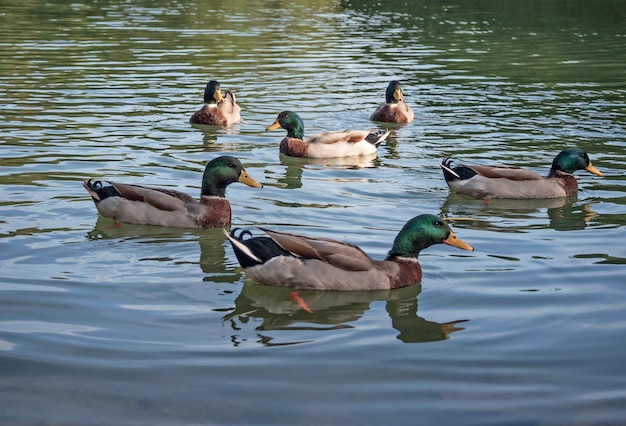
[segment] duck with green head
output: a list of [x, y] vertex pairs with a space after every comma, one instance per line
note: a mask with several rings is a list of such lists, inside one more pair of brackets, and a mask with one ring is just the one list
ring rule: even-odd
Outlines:
[[235, 182], [240, 182], [252, 187], [259, 188], [263, 186], [249, 176], [238, 159], [230, 156], [221, 156], [210, 161], [205, 168], [202, 180], [201, 195], [199, 200], [185, 193], [165, 188], [120, 183], [109, 181], [106, 187], [101, 181], [83, 180], [83, 186], [91, 196], [99, 213], [103, 216], [121, 222], [179, 228], [214, 228], [228, 226], [231, 221], [231, 207], [225, 196], [226, 187]]
[[587, 153], [578, 147], [563, 150], [554, 159], [547, 177], [543, 177], [532, 171], [514, 166], [502, 165], [491, 166], [483, 165], [460, 165], [452, 166], [451, 159], [444, 159], [440, 164], [447, 183], [452, 192], [469, 195], [478, 198], [488, 199], [492, 198], [511, 199], [542, 199], [576, 196], [578, 192], [578, 184], [573, 174], [576, 170], [584, 170], [602, 177], [602, 173], [593, 166]]
[[370, 120], [374, 121], [396, 123], [410, 123], [414, 118], [414, 114], [409, 105], [405, 102], [400, 83], [399, 81], [393, 80], [388, 85], [387, 90], [386, 88], [385, 102], [381, 103], [370, 117]]
[[471, 246], [456, 237], [444, 220], [435, 215], [425, 214], [413, 218], [407, 222], [397, 235], [385, 260], [374, 260], [356, 245], [331, 239], [310, 237], [261, 228], [269, 237], [242, 237], [250, 231], [243, 231], [237, 236], [236, 229], [229, 233], [224, 231], [230, 241], [237, 258], [248, 278], [265, 285], [288, 287], [299, 290], [334, 290], [345, 291], [386, 290], [409, 286], [420, 283], [422, 274], [418, 256], [422, 250], [434, 244], [442, 243], [466, 250], [474, 250]]
[[283, 128], [287, 131], [287, 136], [281, 140], [279, 151], [283, 154], [294, 157], [319, 158], [326, 158], [356, 156], [375, 154], [378, 146], [389, 134], [389, 130], [362, 130], [328, 131], [316, 134], [304, 140], [304, 125], [300, 116], [293, 111], [281, 111], [274, 123], [267, 127], [267, 131]]
[[211, 79], [205, 87], [204, 96], [204, 104], [199, 110], [194, 113], [190, 119], [190, 123], [199, 124], [210, 125], [227, 126], [236, 123], [240, 121], [240, 107], [237, 103], [234, 93], [227, 91], [222, 97], [220, 82]]

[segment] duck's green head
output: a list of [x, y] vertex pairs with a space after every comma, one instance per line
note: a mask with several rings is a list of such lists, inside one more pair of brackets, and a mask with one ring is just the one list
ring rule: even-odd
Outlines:
[[243, 166], [239, 160], [231, 156], [220, 156], [210, 161], [206, 167], [203, 176], [201, 194], [203, 196], [214, 196], [225, 197], [225, 191], [227, 186], [235, 182], [240, 182], [252, 187], [260, 188], [263, 185], [249, 177]]
[[278, 116], [274, 123], [267, 127], [266, 131], [274, 130], [280, 128], [287, 130], [287, 137], [301, 139], [303, 139], [304, 129], [303, 122], [301, 118], [297, 113], [290, 111], [282, 111]]
[[386, 103], [394, 104], [400, 101], [404, 101], [403, 95], [399, 81], [393, 80], [389, 84], [386, 90]]
[[215, 104], [224, 100], [221, 94], [221, 90], [219, 81], [212, 80], [207, 83], [205, 88], [204, 95], [204, 104]]
[[595, 175], [602, 176], [602, 173], [593, 166], [587, 154], [583, 149], [577, 148], [570, 148], [562, 151], [557, 155], [553, 161], [550, 173], [552, 176], [557, 170], [571, 174], [578, 170], [585, 170]]
[[412, 258], [418, 258], [420, 251], [434, 244], [443, 243], [465, 250], [474, 250], [471, 246], [457, 238], [446, 222], [441, 218], [437, 216], [429, 214], [423, 214], [415, 217], [408, 221], [400, 231], [394, 241], [392, 248], [388, 253], [387, 260], [393, 260], [399, 257]]

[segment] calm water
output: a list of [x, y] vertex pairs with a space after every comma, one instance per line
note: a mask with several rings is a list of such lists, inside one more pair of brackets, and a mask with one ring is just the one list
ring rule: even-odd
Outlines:
[[[0, 176], [0, 424], [520, 424], [618, 424], [626, 421], [626, 289], [624, 285], [626, 206], [626, 2], [616, 1], [449, 1], [383, 2], [374, 1], [212, 2], [56, 2], [4, 0], [0, 13], [1, 172]], [[209, 159], [226, 153], [239, 157], [263, 190], [232, 184], [227, 194], [233, 206], [233, 226], [269, 225], [277, 229], [349, 240], [382, 259], [400, 227], [412, 216], [428, 212], [459, 218], [452, 227], [476, 252], [462, 252], [446, 246], [431, 247], [420, 258], [425, 271], [422, 286], [377, 293], [301, 293], [313, 315], [293, 303], [286, 290], [260, 286], [246, 280], [220, 230], [188, 231], [115, 224], [98, 216], [80, 181], [92, 177], [158, 184], [198, 195], [202, 169]], [[581, 191], [577, 200], [554, 202], [484, 202], [450, 194], [437, 164], [441, 158], [519, 164], [545, 174], [555, 153], [572, 144], [585, 148], [604, 178], [578, 172]], [[282, 109], [293, 109], [303, 116], [307, 135], [320, 130], [373, 127], [368, 120], [390, 79], [401, 79], [416, 122], [395, 127], [376, 159], [315, 161], [281, 158], [277, 151], [283, 132], [264, 132]], [[244, 121], [228, 129], [190, 126], [186, 120], [201, 104], [204, 85], [213, 77], [238, 95]]]

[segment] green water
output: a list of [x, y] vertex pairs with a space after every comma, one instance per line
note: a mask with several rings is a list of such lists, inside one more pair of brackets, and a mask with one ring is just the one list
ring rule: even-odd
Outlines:
[[[626, 419], [624, 244], [626, 217], [626, 70], [626, 3], [619, 1], [469, 1], [377, 2], [336, 0], [303, 2], [81, 2], [4, 1], [0, 10], [0, 119], [0, 424], [522, 424], [621, 424]], [[451, 216], [454, 232], [477, 249], [467, 253], [445, 246], [430, 247], [419, 257], [424, 271], [422, 285], [390, 292], [300, 293], [313, 313], [306, 312], [289, 297], [289, 290], [260, 286], [246, 279], [220, 230], [175, 230], [115, 223], [100, 217], [80, 181], [95, 178], [165, 186], [198, 195], [202, 170], [209, 159], [225, 154], [237, 156], [263, 189], [234, 184], [226, 191], [233, 208], [233, 227], [260, 226], [351, 241], [379, 260], [385, 256], [400, 226], [419, 213]], [[437, 163], [446, 156], [462, 161], [512, 163], [545, 174], [555, 153], [574, 144], [585, 149], [604, 177], [578, 172], [579, 194], [576, 200], [488, 202], [450, 194]], [[282, 132], [265, 132], [281, 110], [290, 109], [303, 116], [306, 135], [325, 130], [378, 127], [368, 120], [391, 79], [399, 79], [417, 118], [410, 125], [396, 126], [376, 157], [360, 161], [289, 159], [277, 153]], [[243, 121], [227, 129], [191, 126], [187, 120], [201, 104], [204, 85], [212, 78], [237, 94]]]

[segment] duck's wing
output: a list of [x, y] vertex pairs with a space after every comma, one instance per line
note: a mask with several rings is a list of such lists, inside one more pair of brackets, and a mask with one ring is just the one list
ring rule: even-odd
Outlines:
[[110, 184], [119, 192], [120, 196], [129, 200], [144, 202], [160, 210], [172, 211], [177, 210], [184, 209], [186, 203], [197, 203], [197, 200], [185, 193], [178, 191], [165, 188], [149, 187], [137, 185], [126, 184], [108, 181], [109, 185]]
[[383, 141], [389, 134], [389, 130], [348, 130], [344, 131], [328, 131], [319, 133], [312, 136], [307, 139], [307, 143], [332, 144], [344, 142], [345, 143], [357, 143], [365, 140], [375, 145], [377, 145]]
[[374, 268], [374, 262], [363, 250], [351, 244], [330, 239], [309, 237], [288, 233], [274, 231], [264, 228], [260, 228], [285, 250], [297, 256], [307, 259], [318, 259], [340, 269], [350, 271], [365, 271]]
[[322, 132], [309, 137], [306, 141], [312, 144], [334, 144], [343, 142], [346, 143], [355, 143], [364, 140], [369, 133], [368, 131], [325, 131], [327, 132]]
[[503, 178], [516, 181], [535, 180], [540, 180], [544, 179], [542, 176], [530, 170], [524, 169], [519, 167], [507, 165], [469, 165], [468, 167], [475, 171], [477, 173], [487, 178]]

